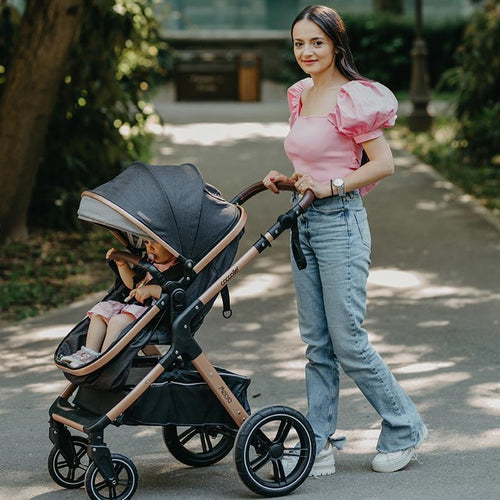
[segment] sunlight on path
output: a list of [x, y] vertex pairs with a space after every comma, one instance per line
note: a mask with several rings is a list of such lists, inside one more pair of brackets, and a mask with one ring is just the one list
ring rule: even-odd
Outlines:
[[243, 122], [241, 123], [197, 123], [181, 125], [176, 125], [164, 124], [166, 125], [153, 124], [149, 125], [149, 131], [158, 136], [162, 136], [168, 138], [173, 144], [182, 145], [211, 146], [224, 144], [227, 145], [237, 141], [243, 140], [269, 138], [271, 139], [284, 138], [289, 130], [289, 125], [285, 122], [264, 123], [252, 122]]

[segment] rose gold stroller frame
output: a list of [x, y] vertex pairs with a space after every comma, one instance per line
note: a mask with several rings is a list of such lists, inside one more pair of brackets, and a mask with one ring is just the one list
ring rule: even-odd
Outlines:
[[[157, 346], [147, 345], [142, 350], [158, 356], [158, 362], [129, 393], [104, 415], [89, 419], [88, 415], [81, 415], [78, 409], [72, 406], [68, 401], [77, 389], [77, 385], [69, 383], [50, 408], [50, 439], [70, 460], [74, 455], [69, 437], [68, 427], [87, 434], [90, 439], [87, 452], [90, 458], [98, 467], [101, 475], [108, 484], [115, 485], [117, 481], [115, 470], [111, 461], [111, 453], [104, 442], [103, 431], [107, 426], [116, 422], [123, 413], [149, 389], [151, 385], [181, 357], [189, 360], [235, 423], [239, 429], [249, 416], [247, 412], [196, 342], [191, 331], [191, 322], [198, 312], [207, 304], [240, 272], [244, 269], [278, 237], [294, 223], [313, 201], [314, 195], [309, 190], [292, 209], [280, 216], [275, 224], [197, 299], [182, 310], [173, 321], [172, 330], [172, 342], [166, 353], [162, 355]], [[76, 375], [84, 375], [106, 364], [138, 334], [162, 309], [163, 302], [172, 301], [182, 303], [186, 292], [180, 288], [171, 292], [169, 298], [165, 293], [157, 302], [116, 344], [92, 365], [70, 371]], [[246, 213], [240, 205], [256, 194], [266, 190], [261, 181], [249, 187], [234, 198], [231, 203], [238, 205], [241, 211], [240, 220], [227, 236], [193, 268], [194, 272], [198, 272], [239, 235], [246, 223]], [[137, 265], [140, 259], [132, 254], [120, 252], [120, 259]], [[293, 184], [282, 183], [278, 186], [281, 190], [294, 191]], [[64, 371], [70, 369], [57, 366]]]

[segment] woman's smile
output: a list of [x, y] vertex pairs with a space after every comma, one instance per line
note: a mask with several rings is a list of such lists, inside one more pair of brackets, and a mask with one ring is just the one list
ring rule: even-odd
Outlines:
[[333, 43], [319, 27], [315, 23], [308, 20], [303, 20], [296, 23], [293, 29], [293, 35], [294, 51], [297, 61], [302, 68], [309, 74], [311, 69], [314, 73], [329, 72], [334, 68], [334, 48]]

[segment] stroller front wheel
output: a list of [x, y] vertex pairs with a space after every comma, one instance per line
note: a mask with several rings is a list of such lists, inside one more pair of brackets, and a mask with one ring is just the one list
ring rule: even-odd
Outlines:
[[117, 481], [116, 485], [109, 484], [101, 474], [95, 462], [92, 462], [87, 471], [85, 478], [85, 487], [88, 497], [92, 500], [129, 500], [134, 494], [138, 485], [138, 473], [136, 468], [132, 461], [124, 455], [118, 454], [111, 454], [111, 459], [116, 477]]
[[316, 445], [313, 431], [309, 423], [301, 413], [291, 408], [284, 406], [270, 406], [262, 409], [250, 416], [241, 426], [236, 438], [234, 453], [235, 464], [240, 478], [247, 487], [257, 494], [270, 497], [286, 495], [302, 484], [308, 476], [314, 463]]
[[58, 485], [68, 489], [75, 489], [83, 486], [86, 472], [89, 466], [91, 461], [87, 453], [88, 439], [78, 436], [71, 436], [71, 443], [74, 449], [74, 460], [69, 461], [64, 455], [59, 447], [55, 446], [51, 449], [48, 458], [48, 470], [51, 477]]

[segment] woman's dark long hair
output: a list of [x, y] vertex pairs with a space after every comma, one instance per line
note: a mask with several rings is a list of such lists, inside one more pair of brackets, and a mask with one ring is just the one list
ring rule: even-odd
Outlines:
[[324, 31], [324, 32], [333, 43], [335, 48], [338, 52], [335, 59], [335, 65], [344, 77], [350, 80], [366, 80], [366, 78], [359, 73], [354, 62], [346, 30], [343, 21], [338, 13], [332, 8], [320, 5], [313, 5], [304, 8], [298, 15], [293, 22], [291, 28], [292, 42], [293, 40], [293, 29], [296, 23], [302, 20], [309, 20], [313, 22]]

